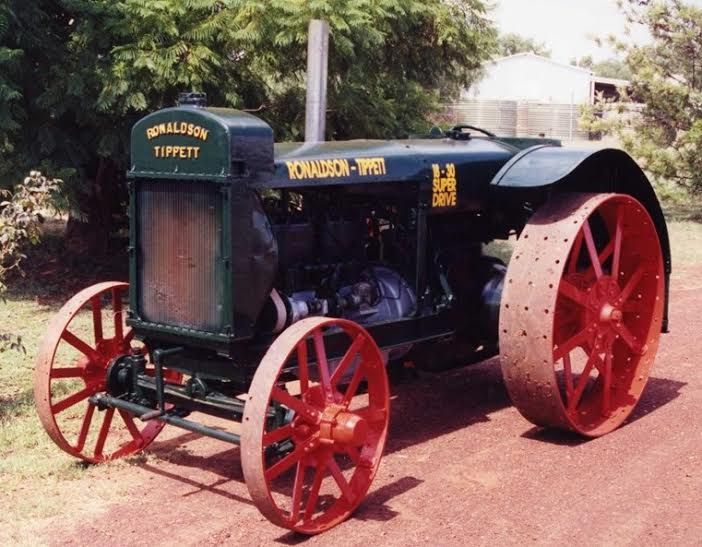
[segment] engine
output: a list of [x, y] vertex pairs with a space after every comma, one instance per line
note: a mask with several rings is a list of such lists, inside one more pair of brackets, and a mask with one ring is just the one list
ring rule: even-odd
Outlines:
[[378, 206], [369, 201], [343, 206], [330, 193], [284, 193], [264, 197], [264, 209], [271, 223], [271, 229], [278, 244], [278, 273], [275, 286], [259, 320], [258, 331], [278, 333], [291, 324], [307, 317], [316, 315], [342, 317], [363, 324], [391, 321], [410, 316], [416, 309], [416, 296], [401, 272], [404, 265], [401, 257], [413, 251], [411, 241], [406, 237], [411, 211]]

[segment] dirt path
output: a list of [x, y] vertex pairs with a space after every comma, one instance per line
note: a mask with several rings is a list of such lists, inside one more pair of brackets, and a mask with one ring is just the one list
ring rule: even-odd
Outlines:
[[[143, 462], [127, 466], [105, 466], [105, 481], [126, 485], [123, 499], [105, 501], [99, 493], [82, 509], [33, 524], [36, 541], [51, 544], [149, 545], [168, 544], [194, 545], [241, 544], [403, 545], [416, 544], [450, 545], [517, 544], [702, 544], [702, 375], [698, 372], [702, 361], [702, 267], [676, 273], [672, 293], [672, 333], [664, 337], [653, 376], [631, 420], [623, 428], [603, 438], [587, 442], [567, 435], [546, 433], [530, 426], [509, 403], [496, 361], [439, 376], [429, 376], [395, 389], [389, 447], [372, 491], [353, 518], [322, 536], [308, 539], [278, 529], [263, 518], [249, 500], [239, 466], [238, 449], [171, 428]], [[72, 481], [65, 495], [92, 488], [88, 480]]]

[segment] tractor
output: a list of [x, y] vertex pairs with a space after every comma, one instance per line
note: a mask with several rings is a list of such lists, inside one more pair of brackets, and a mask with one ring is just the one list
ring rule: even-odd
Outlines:
[[240, 446], [242, 473], [254, 504], [273, 524], [305, 534], [321, 533], [348, 518], [365, 498], [381, 462], [391, 413], [388, 369], [402, 362], [433, 373], [499, 356], [506, 389], [520, 414], [535, 424], [597, 438], [625, 422], [647, 384], [661, 333], [666, 332], [671, 253], [664, 216], [651, 184], [632, 158], [620, 149], [578, 150], [548, 140], [503, 139], [476, 127], [459, 126], [435, 138], [275, 144], [271, 127], [250, 113], [206, 106], [201, 97], [189, 96], [177, 106], [153, 112], [133, 126], [129, 170], [129, 282], [103, 282], [77, 293], [53, 318], [37, 355], [34, 395], [40, 419], [51, 439], [70, 455], [95, 464], [143, 451], [167, 424]]

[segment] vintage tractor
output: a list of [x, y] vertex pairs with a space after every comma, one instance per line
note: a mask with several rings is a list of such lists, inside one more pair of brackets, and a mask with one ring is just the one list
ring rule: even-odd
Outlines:
[[[242, 471], [254, 503], [272, 523], [307, 534], [322, 532], [347, 518], [364, 499], [381, 462], [390, 413], [387, 367], [401, 361], [432, 371], [481, 361], [499, 352], [506, 386], [517, 409], [531, 422], [594, 437], [610, 432], [626, 419], [644, 390], [662, 332], [667, 330], [667, 289], [671, 267], [668, 234], [660, 206], [645, 175], [628, 155], [619, 150], [581, 151], [544, 143], [520, 147], [475, 128], [459, 127], [438, 139], [274, 144], [271, 127], [254, 116], [233, 110], [185, 104], [150, 114], [133, 127], [130, 171], [130, 283], [104, 282], [76, 294], [54, 318], [41, 345], [36, 366], [35, 397], [42, 424], [59, 447], [78, 458], [97, 463], [132, 454], [150, 445], [166, 423], [240, 446]], [[491, 241], [516, 239], [508, 266], [485, 251]], [[191, 413], [215, 416], [202, 424]]]

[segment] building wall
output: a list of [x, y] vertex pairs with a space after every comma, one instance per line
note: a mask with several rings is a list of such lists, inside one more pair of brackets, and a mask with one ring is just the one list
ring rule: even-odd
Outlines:
[[530, 101], [545, 103], [576, 104], [587, 104], [591, 102], [591, 89], [592, 75], [590, 71], [580, 68], [562, 64], [533, 54], [527, 53], [498, 59], [485, 67], [486, 72], [485, 77], [463, 94], [463, 97], [474, 99]]
[[465, 99], [453, 104], [445, 105], [443, 116], [446, 123], [450, 125], [467, 124], [482, 128], [504, 137], [536, 137], [540, 136], [568, 141], [579, 141], [588, 140], [589, 133], [579, 128], [580, 106], [575, 104], [544, 103], [506, 100]]

